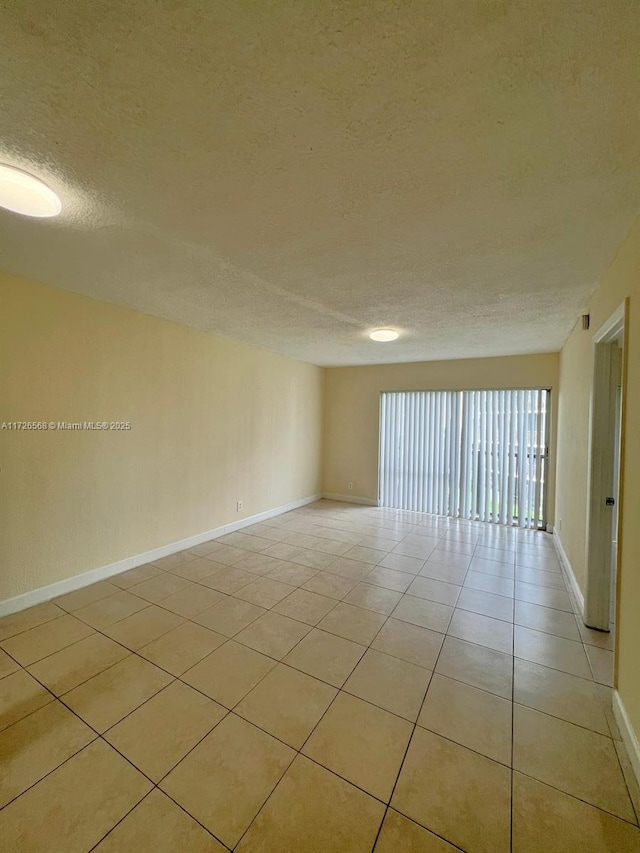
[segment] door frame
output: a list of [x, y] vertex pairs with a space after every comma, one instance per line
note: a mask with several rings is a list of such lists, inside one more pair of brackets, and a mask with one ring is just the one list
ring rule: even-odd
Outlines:
[[[611, 551], [612, 511], [618, 514], [618, 540], [616, 567], [617, 578], [616, 593], [616, 630], [618, 622], [622, 528], [622, 500], [623, 492], [626, 355], [627, 349], [625, 332], [628, 327], [628, 298], [618, 308], [598, 330], [593, 337], [593, 380], [590, 404], [590, 422], [586, 550], [587, 571], [583, 620], [587, 626], [604, 631], [610, 631], [611, 589]], [[618, 466], [618, 495], [612, 495], [614, 478], [615, 412], [617, 401], [617, 382], [613, 382], [614, 372], [619, 370], [621, 377], [621, 406]], [[617, 368], [613, 350], [622, 335], [621, 364]], [[606, 499], [614, 497], [615, 507], [607, 506]]]

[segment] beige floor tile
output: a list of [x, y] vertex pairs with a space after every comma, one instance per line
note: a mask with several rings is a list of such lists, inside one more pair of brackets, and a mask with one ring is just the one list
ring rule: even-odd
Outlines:
[[162, 570], [151, 564], [146, 564], [117, 575], [110, 578], [109, 582], [113, 585], [124, 590], [144, 581], [148, 580], [161, 574]]
[[406, 592], [410, 585], [415, 579], [415, 575], [386, 568], [377, 565], [365, 578], [366, 583], [403, 593]]
[[438, 543], [436, 539], [432, 540], [427, 537], [417, 537], [420, 541], [411, 540], [406, 536], [405, 539], [395, 547], [393, 553], [404, 556], [409, 556], [426, 560], [432, 553]]
[[427, 689], [431, 675], [430, 670], [377, 651], [370, 649], [365, 654], [345, 684], [343, 690], [408, 720], [415, 722]]
[[640, 829], [553, 788], [514, 772], [513, 805], [513, 853], [606, 853], [640, 853]]
[[233, 595], [238, 598], [268, 609], [275, 605], [293, 591], [296, 588], [288, 584], [265, 577], [259, 577], [248, 585], [243, 587]]
[[555, 554], [546, 550], [539, 550], [535, 553], [531, 553], [517, 552], [516, 559], [516, 563], [518, 566], [541, 570], [561, 572], [561, 566]]
[[262, 615], [253, 623], [236, 635], [235, 640], [240, 643], [271, 657], [280, 660], [312, 629], [306, 624], [283, 615], [269, 611]]
[[184, 674], [182, 680], [228, 708], [232, 708], [276, 665], [276, 661], [254, 650], [233, 641], [227, 641]]
[[229, 595], [233, 594], [253, 581], [257, 579], [258, 575], [229, 566], [225, 566], [208, 577], [201, 579], [200, 584], [215, 591]]
[[51, 702], [17, 722], [0, 733], [0, 754], [2, 758], [2, 770], [0, 774], [0, 808], [34, 784], [93, 740], [97, 735], [59, 702]]
[[516, 658], [514, 664], [514, 700], [518, 703], [606, 735], [610, 734], [601, 698], [596, 685], [591, 681], [534, 663]]
[[[378, 564], [383, 557], [385, 552], [378, 549], [371, 548], [361, 545], [354, 545], [343, 555], [349, 559], [353, 559], [368, 563], [374, 566]], [[392, 547], [395, 547], [395, 543]]]
[[453, 607], [428, 600], [405, 594], [400, 602], [393, 611], [393, 617], [438, 632], [445, 633], [453, 613]]
[[267, 611], [266, 609], [230, 596], [194, 617], [193, 621], [226, 637], [232, 637]]
[[183, 810], [159, 790], [155, 789], [118, 824], [95, 849], [95, 853], [124, 853], [124, 851], [153, 851], [153, 853], [225, 853], [226, 849]]
[[386, 814], [378, 840], [375, 847], [375, 853], [455, 853], [459, 850], [445, 841], [392, 809], [389, 809]]
[[512, 712], [512, 703], [508, 700], [455, 680], [436, 674], [432, 680], [418, 719], [419, 725], [503, 764], [511, 766]]
[[296, 556], [294, 562], [304, 566], [318, 570], [325, 569], [335, 560], [335, 554], [303, 548]]
[[137, 651], [138, 654], [165, 670], [176, 676], [181, 675], [225, 642], [226, 638], [197, 624], [190, 622], [185, 622]]
[[240, 702], [234, 712], [296, 749], [300, 748], [320, 718], [337, 694], [337, 690], [322, 682], [290, 667], [279, 664]]
[[520, 626], [515, 626], [514, 649], [517, 657], [547, 666], [587, 679], [592, 679], [591, 670], [582, 644]]
[[233, 714], [229, 714], [161, 783], [161, 788], [226, 845], [234, 847], [295, 756], [295, 752], [274, 738]]
[[42, 624], [65, 615], [64, 611], [51, 602], [45, 602], [33, 607], [11, 614], [0, 619], [0, 641], [8, 638]]
[[455, 609], [447, 633], [451, 636], [479, 644], [506, 654], [512, 654], [513, 648], [513, 624], [466, 610]]
[[180, 616], [156, 605], [151, 605], [137, 613], [103, 629], [109, 637], [129, 649], [134, 651], [151, 642], [179, 625], [184, 620]]
[[430, 558], [419, 571], [420, 576], [425, 577], [455, 585], [462, 585], [467, 573], [467, 569], [445, 563], [440, 563]]
[[274, 607], [273, 611], [313, 626], [317, 624], [326, 614], [336, 606], [336, 599], [325, 596], [303, 589], [297, 589]]
[[392, 618], [389, 618], [375, 638], [372, 644], [372, 648], [395, 657], [431, 670], [434, 666], [441, 649], [444, 638], [443, 634], [416, 625]]
[[107, 581], [95, 583], [62, 596], [53, 600], [55, 604], [68, 612], [72, 612], [80, 608], [100, 600], [108, 596], [118, 592], [118, 588]]
[[445, 582], [428, 577], [420, 576], [416, 576], [407, 591], [409, 595], [427, 599], [436, 602], [447, 605], [454, 606], [461, 591], [461, 587], [455, 584]]
[[304, 754], [381, 800], [388, 802], [412, 732], [411, 723], [358, 698], [341, 692], [319, 723], [302, 749]]
[[566, 587], [562, 575], [558, 572], [539, 570], [527, 567], [520, 566], [516, 568], [516, 581], [527, 583], [545, 587], [558, 589], [566, 591]]
[[636, 775], [628, 752], [623, 742], [614, 739], [614, 745], [632, 803], [636, 818], [636, 823], [640, 823], [640, 783]]
[[3, 678], [0, 682], [0, 731], [15, 723], [53, 700], [53, 695], [49, 692], [24, 670], [21, 669]]
[[390, 614], [402, 597], [401, 593], [391, 590], [386, 589], [367, 583], [360, 583], [345, 597], [344, 601], [351, 604], [379, 613], [386, 615]]
[[370, 644], [386, 620], [386, 616], [360, 607], [340, 602], [318, 624], [318, 628], [349, 640], [366, 645]]
[[567, 639], [579, 642], [580, 638], [575, 616], [571, 613], [522, 601], [515, 600], [515, 623], [522, 626], [548, 633]]
[[357, 580], [347, 578], [321, 571], [303, 585], [303, 589], [328, 597], [339, 600], [345, 597], [357, 584]]
[[585, 649], [593, 675], [594, 680], [601, 684], [608, 686], [613, 687], [614, 656], [612, 651], [585, 644]]
[[510, 795], [511, 771], [502, 765], [461, 746], [418, 727], [414, 733], [392, 800], [394, 808], [469, 853], [508, 853], [510, 846]]
[[284, 662], [299, 670], [311, 675], [336, 687], [342, 686], [366, 650], [364, 646], [358, 644], [318, 629], [313, 629], [286, 657]]
[[384, 813], [384, 806], [376, 800], [299, 754], [238, 846], [237, 853], [287, 853], [297, 851], [308, 853], [370, 853]]
[[555, 787], [628, 821], [635, 821], [633, 809], [612, 740], [602, 735], [532, 709], [518, 705], [514, 706], [514, 768], [523, 773]]
[[430, 556], [429, 560], [432, 562], [457, 568], [459, 569], [468, 570], [474, 553], [474, 545], [467, 543], [447, 543], [444, 539]]
[[480, 572], [498, 577], [510, 579], [514, 579], [515, 571], [513, 560], [509, 563], [474, 556], [469, 567], [470, 571], [475, 572]]
[[129, 650], [99, 633], [94, 633], [86, 638], [39, 661], [28, 668], [29, 672], [57, 696], [61, 695], [126, 657], [130, 654]]
[[247, 551], [256, 552], [260, 552], [272, 544], [272, 541], [261, 537], [249, 534], [243, 531], [237, 531], [221, 537], [218, 541], [222, 544], [226, 544], [243, 549]]
[[133, 594], [151, 603], [158, 603], [180, 590], [188, 587], [191, 582], [186, 579], [170, 573], [165, 573], [132, 587], [129, 591]]
[[279, 542], [273, 543], [264, 552], [265, 554], [273, 557], [279, 559], [293, 562], [302, 549], [299, 545], [286, 542]]
[[389, 553], [380, 561], [379, 566], [410, 574], [417, 575], [423, 566], [425, 561], [423, 559], [402, 555], [395, 553]]
[[204, 737], [223, 719], [227, 712], [222, 706], [183, 683], [175, 680], [104, 734], [105, 739], [137, 767], [156, 783], [163, 777]]
[[509, 597], [497, 595], [468, 587], [464, 587], [461, 592], [456, 605], [459, 609], [473, 612], [511, 623], [514, 621], [514, 600]]
[[565, 611], [571, 613], [573, 610], [570, 598], [567, 592], [563, 591], [521, 582], [516, 582], [515, 587], [515, 599], [543, 606]]
[[257, 575], [265, 575], [272, 571], [281, 567], [284, 563], [275, 557], [260, 553], [248, 553], [233, 565], [238, 569], [250, 572]]
[[464, 586], [470, 588], [508, 597], [514, 597], [514, 582], [513, 580], [470, 570], [467, 574], [464, 581]]
[[194, 582], [202, 582], [219, 571], [227, 568], [224, 564], [218, 563], [208, 558], [202, 557], [201, 556], [182, 564], [170, 570], [171, 573]]
[[36, 853], [50, 853], [53, 849], [69, 853], [86, 853], [151, 789], [151, 783], [108, 745], [98, 739], [51, 773], [0, 812], [0, 837], [6, 850]]
[[0, 679], [18, 670], [19, 666], [12, 658], [0, 649]]
[[512, 696], [512, 681], [513, 657], [477, 644], [470, 643], [451, 637], [446, 637], [435, 671], [441, 674], [510, 700]]
[[246, 550], [245, 550], [218, 542], [208, 555], [209, 558], [217, 562], [228, 566], [232, 566], [236, 562], [246, 556]]
[[337, 557], [328, 566], [324, 567], [324, 571], [334, 574], [356, 581], [361, 581], [370, 573], [372, 566], [370, 563], [365, 563], [344, 557]]
[[104, 732], [168, 684], [173, 679], [168, 674], [135, 655], [131, 655], [62, 696], [63, 702], [98, 732]]
[[478, 545], [474, 553], [475, 557], [492, 560], [505, 563], [514, 564], [515, 560], [515, 553], [513, 548], [501, 549], [497, 547], [489, 547], [482, 545]]
[[75, 611], [75, 616], [94, 628], [102, 630], [108, 626], [139, 611], [148, 606], [148, 602], [123, 590], [113, 595]]
[[317, 574], [316, 569], [292, 563], [282, 562], [278, 562], [278, 566], [270, 570], [267, 575], [269, 578], [283, 582], [295, 587], [301, 586]]
[[224, 594], [199, 584], [195, 584], [175, 593], [162, 601], [161, 606], [165, 609], [186, 618], [191, 618], [224, 599]]
[[358, 545], [372, 550], [380, 552], [379, 559], [382, 559], [384, 555], [392, 550], [397, 543], [397, 540], [390, 539], [382, 535], [373, 534], [369, 535], [366, 535], [361, 538]]
[[23, 666], [27, 666], [64, 648], [94, 633], [91, 628], [71, 615], [64, 615], [3, 641], [1, 647]]

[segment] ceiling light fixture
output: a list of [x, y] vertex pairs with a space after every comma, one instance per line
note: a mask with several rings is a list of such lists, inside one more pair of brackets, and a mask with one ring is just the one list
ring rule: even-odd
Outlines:
[[58, 195], [39, 179], [23, 170], [4, 164], [0, 164], [0, 207], [16, 213], [39, 218], [58, 216], [62, 209], [62, 205]]
[[388, 342], [396, 340], [399, 336], [398, 332], [392, 329], [386, 328], [382, 329], [376, 329], [369, 334], [370, 339], [377, 342]]

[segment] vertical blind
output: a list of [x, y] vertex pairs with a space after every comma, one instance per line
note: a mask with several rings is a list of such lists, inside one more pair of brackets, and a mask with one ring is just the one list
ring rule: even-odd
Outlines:
[[454, 391], [388, 392], [381, 395], [379, 474], [380, 505], [468, 519], [538, 528], [545, 524], [545, 483], [547, 452], [548, 390], [484, 390], [480, 391]]

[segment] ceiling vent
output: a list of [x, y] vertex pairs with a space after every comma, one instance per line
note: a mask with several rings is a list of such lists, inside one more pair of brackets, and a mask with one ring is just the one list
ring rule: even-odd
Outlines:
[[582, 330], [586, 331], [589, 330], [590, 326], [590, 315], [588, 314], [583, 314], [581, 317], [581, 322]]

